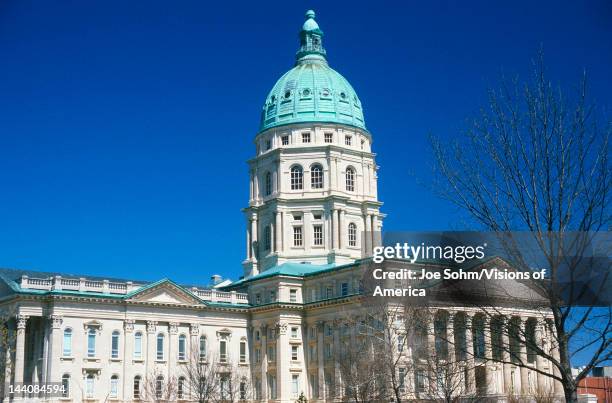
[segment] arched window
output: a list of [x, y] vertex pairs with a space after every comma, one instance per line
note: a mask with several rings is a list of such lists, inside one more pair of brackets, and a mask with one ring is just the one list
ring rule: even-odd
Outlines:
[[118, 396], [118, 381], [119, 379], [117, 375], [113, 375], [112, 377], [111, 375], [110, 386], [110, 390], [109, 397], [112, 398], [117, 398]]
[[160, 361], [164, 359], [164, 335], [161, 333], [157, 335], [157, 343], [156, 354], [157, 360], [161, 360]]
[[266, 251], [270, 251], [271, 249], [271, 229], [270, 225], [266, 225], [264, 229], [264, 250]]
[[87, 353], [88, 357], [94, 357], [96, 352], [96, 347], [95, 343], [96, 335], [96, 330], [93, 328], [89, 328], [88, 330], [87, 345]]
[[86, 381], [85, 393], [86, 397], [90, 399], [94, 397], [94, 375], [90, 373], [86, 376], [85, 382]]
[[62, 398], [69, 398], [70, 396], [70, 375], [65, 373], [62, 377], [62, 388], [61, 392]]
[[134, 377], [133, 388], [133, 395], [134, 399], [140, 399], [141, 380], [141, 376], [138, 375]]
[[178, 360], [186, 360], [186, 336], [182, 334], [179, 336], [178, 343]]
[[161, 375], [156, 378], [155, 389], [155, 394], [157, 399], [161, 399], [163, 394], [164, 379]]
[[134, 359], [142, 359], [142, 339], [143, 335], [142, 332], [137, 332], [135, 333], [134, 342], [134, 351], [133, 356], [134, 354]]
[[272, 194], [272, 176], [271, 172], [267, 172], [265, 175], [265, 196], [268, 196]]
[[322, 189], [324, 185], [323, 176], [323, 169], [319, 164], [315, 165], [311, 168], [311, 188], [314, 189]]
[[303, 189], [303, 171], [301, 167], [299, 166], [294, 166], [291, 170], [291, 190], [299, 190]]
[[355, 223], [349, 223], [348, 228], [348, 242], [349, 246], [353, 247], [357, 246], [357, 228]]
[[185, 381], [186, 383], [185, 377], [182, 376], [178, 378], [177, 391], [177, 395], [178, 399], [184, 399], [185, 397]]
[[111, 358], [119, 358], [119, 342], [120, 332], [116, 330], [112, 332], [111, 347]]
[[63, 340], [63, 356], [68, 357], [72, 355], [72, 329], [68, 328], [67, 327], [64, 331]]
[[207, 355], [206, 350], [207, 352], [206, 337], [204, 336], [200, 336], [199, 343], [199, 356], [200, 360], [205, 360]]
[[349, 167], [346, 171], [346, 190], [350, 192], [351, 192], [355, 191], [355, 171], [354, 169]]

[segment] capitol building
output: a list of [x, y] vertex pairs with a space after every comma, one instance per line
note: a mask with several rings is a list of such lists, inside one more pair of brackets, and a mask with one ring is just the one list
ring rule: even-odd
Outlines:
[[[377, 168], [373, 146], [374, 134], [366, 127], [363, 104], [351, 84], [328, 64], [322, 33], [312, 11], [308, 11], [299, 36], [300, 40], [294, 66], [277, 80], [263, 103], [259, 130], [254, 139], [254, 156], [248, 161], [249, 201], [243, 212], [246, 222], [245, 259], [235, 281], [213, 276], [208, 286], [181, 285], [167, 278], [152, 283], [131, 279], [116, 279], [0, 268], [0, 305], [8, 331], [3, 356], [4, 371], [3, 401], [104, 402], [163, 401], [217, 401], [294, 402], [302, 396], [309, 402], [352, 401], [339, 351], [360, 337], [359, 325], [364, 322], [362, 277], [374, 247], [380, 244], [384, 215], [378, 196]], [[518, 345], [516, 354], [532, 367], [514, 365], [504, 351], [495, 348], [494, 319], [483, 317], [476, 308], [441, 304], [434, 320], [442, 319], [446, 356], [467, 355], [459, 394], [506, 401], [509, 394], [527, 394], [535, 388], [548, 388], [561, 395], [560, 386], [541, 373], [554, 371], [552, 365]], [[418, 359], [409, 345], [397, 347], [401, 397], [407, 401], [429, 400], [436, 384], [410, 362]], [[515, 298], [512, 305], [499, 306], [501, 324], [514, 323], [540, 340], [544, 348], [551, 348], [551, 328], [539, 311]], [[14, 391], [23, 384], [60, 386], [57, 391]], [[212, 396], [202, 398], [204, 385]], [[466, 325], [461, 333], [455, 325], [459, 322]], [[439, 343], [434, 339], [429, 347], [436, 349]], [[206, 385], [196, 383], [206, 377]]]

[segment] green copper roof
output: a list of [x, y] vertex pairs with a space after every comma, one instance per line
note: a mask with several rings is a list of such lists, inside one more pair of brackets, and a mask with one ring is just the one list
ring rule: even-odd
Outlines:
[[268, 95], [264, 104], [261, 118], [260, 131], [287, 124], [317, 122], [339, 123], [366, 129], [361, 103], [354, 89], [344, 77], [329, 66], [326, 59], [326, 52], [322, 44], [323, 33], [315, 20], [315, 13], [310, 9], [306, 14], [306, 19], [300, 33], [300, 48], [296, 55], [296, 65], [278, 80]]

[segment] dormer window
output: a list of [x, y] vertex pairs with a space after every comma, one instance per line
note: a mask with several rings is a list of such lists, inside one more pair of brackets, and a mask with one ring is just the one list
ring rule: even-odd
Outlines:
[[305, 132], [307, 133], [302, 133], [302, 143], [310, 143], [311, 141], [311, 137], [309, 132]]
[[352, 137], [350, 136], [345, 136], [345, 145], [350, 146], [351, 146], [352, 142]]
[[332, 143], [333, 141], [333, 133], [332, 133], [326, 132], [328, 133], [324, 133], [324, 139], [325, 143]]
[[281, 141], [282, 141], [282, 145], [289, 145], [289, 136], [282, 136]]

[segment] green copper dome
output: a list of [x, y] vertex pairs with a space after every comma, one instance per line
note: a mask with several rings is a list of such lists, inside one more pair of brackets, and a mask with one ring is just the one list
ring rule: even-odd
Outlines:
[[283, 125], [296, 123], [317, 122], [339, 123], [366, 129], [361, 103], [355, 91], [345, 78], [329, 66], [326, 60], [326, 53], [322, 45], [323, 33], [314, 19], [315, 13], [310, 10], [306, 14], [306, 20], [303, 25], [300, 37], [301, 46], [297, 53], [295, 66], [281, 77], [276, 83], [268, 95], [262, 111], [260, 131]]

